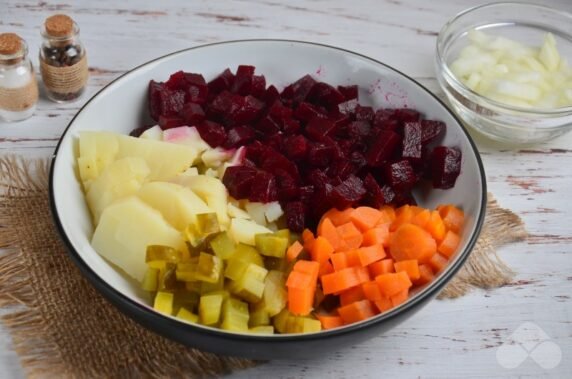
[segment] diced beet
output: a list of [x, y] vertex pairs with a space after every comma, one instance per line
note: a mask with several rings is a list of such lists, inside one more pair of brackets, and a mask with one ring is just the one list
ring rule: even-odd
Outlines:
[[417, 181], [417, 177], [414, 172], [413, 168], [408, 160], [404, 159], [393, 163], [389, 163], [384, 166], [384, 174], [387, 181], [391, 186], [393, 188], [399, 191], [408, 191], [414, 186]]
[[309, 74], [304, 76], [285, 88], [282, 93], [281, 96], [287, 99], [291, 99], [296, 104], [306, 100], [306, 98], [309, 94], [316, 82]]
[[345, 126], [350, 123], [350, 118], [348, 115], [338, 112], [332, 112], [328, 114], [327, 118], [331, 120], [335, 125], [335, 126], [338, 131]]
[[231, 166], [226, 169], [222, 181], [228, 190], [230, 195], [236, 199], [244, 199], [249, 197], [252, 185], [258, 172], [256, 169], [244, 165], [240, 166]]
[[223, 126], [217, 123], [212, 121], [206, 120], [201, 124], [196, 126], [197, 129], [202, 139], [206, 142], [212, 147], [217, 147], [222, 145], [226, 141], [227, 135], [225, 130]]
[[307, 139], [302, 135], [291, 136], [286, 138], [284, 142], [284, 151], [287, 157], [293, 160], [300, 160], [305, 158], [309, 148], [309, 144]]
[[378, 167], [382, 165], [395, 151], [398, 147], [401, 141], [401, 137], [393, 131], [385, 130], [381, 130], [377, 135], [375, 140], [368, 150], [366, 156], [369, 165], [373, 167]]
[[306, 216], [305, 211], [305, 207], [303, 203], [299, 201], [294, 201], [286, 204], [285, 209], [286, 221], [288, 229], [294, 232], [301, 233], [304, 229], [306, 224], [305, 221]]
[[330, 120], [319, 117], [315, 117], [310, 121], [306, 127], [305, 131], [308, 137], [314, 140], [319, 141], [323, 140], [326, 137], [333, 136], [336, 131], [336, 125]]
[[273, 135], [279, 132], [280, 130], [280, 125], [270, 117], [266, 116], [262, 118], [255, 124], [254, 123], [254, 128], [266, 135]]
[[362, 106], [358, 104], [355, 109], [355, 119], [358, 121], [367, 121], [371, 123], [373, 121], [374, 117], [374, 111], [372, 107], [368, 106]]
[[307, 161], [311, 166], [316, 167], [327, 167], [331, 161], [333, 157], [334, 151], [333, 147], [324, 143], [319, 142], [312, 145], [309, 149], [308, 154]]
[[367, 165], [367, 161], [364, 155], [358, 151], [352, 151], [349, 156], [349, 160], [355, 168], [356, 172], [359, 171]]
[[225, 90], [230, 89], [233, 84], [234, 80], [234, 74], [227, 68], [217, 77], [213, 80], [208, 83], [208, 87], [209, 93], [213, 96]]
[[275, 172], [280, 169], [283, 170], [290, 175], [293, 179], [298, 180], [299, 176], [298, 168], [294, 163], [274, 149], [270, 148], [266, 148], [262, 153], [260, 157], [260, 167], [266, 171], [271, 172]]
[[[393, 120], [397, 123], [398, 120], [394, 117], [394, 110], [385, 108], [379, 108], [375, 113], [373, 121], [373, 127], [376, 128], [388, 128], [384, 126], [390, 121]], [[394, 129], [393, 127], [392, 130]]]
[[370, 206], [375, 208], [379, 208], [385, 204], [385, 197], [383, 192], [376, 179], [369, 172], [364, 179], [363, 183], [365, 188], [367, 192], [364, 198], [366, 204]]
[[376, 129], [381, 130], [388, 130], [392, 131], [399, 132], [400, 125], [400, 121], [394, 118], [390, 118], [390, 119], [381, 120], [374, 124]]
[[461, 168], [462, 154], [460, 149], [443, 146], [438, 146], [433, 149], [431, 162], [432, 166], [432, 170], [433, 188], [448, 189], [454, 187], [456, 180], [460, 173]]
[[277, 134], [270, 135], [265, 137], [264, 141], [265, 145], [274, 150], [282, 154], [283, 152], [284, 143], [284, 139], [281, 133], [275, 133]]
[[185, 78], [185, 74], [182, 70], [177, 72], [173, 73], [165, 84], [168, 89], [173, 90], [185, 90], [188, 88], [188, 84]]
[[234, 94], [226, 90], [223, 90], [210, 102], [209, 107], [209, 111], [219, 116], [224, 117], [228, 117], [232, 110], [233, 106], [237, 107], [241, 107], [244, 100], [244, 98], [236, 94]]
[[422, 132], [422, 136], [421, 141], [423, 145], [431, 143], [445, 131], [446, 127], [445, 123], [441, 121], [429, 120], [421, 120]]
[[311, 104], [306, 102], [301, 102], [297, 107], [294, 112], [294, 117], [301, 121], [308, 122], [312, 119], [317, 117], [321, 117], [325, 118], [326, 117], [324, 113], [320, 111], [320, 109], [315, 106]]
[[203, 109], [201, 105], [194, 103], [188, 103], [183, 106], [180, 112], [180, 116], [184, 119], [187, 125], [192, 126], [202, 123], [205, 119], [205, 114]]
[[265, 101], [267, 105], [270, 105], [274, 103], [280, 97], [280, 93], [279, 92], [274, 85], [270, 85], [266, 90], [263, 99]]
[[150, 125], [146, 126], [142, 126], [132, 130], [129, 134], [130, 136], [134, 137], [138, 137], [144, 132], [152, 127], [154, 125]]
[[274, 172], [278, 189], [278, 195], [279, 201], [284, 202], [292, 200], [298, 198], [300, 192], [298, 183], [286, 172], [282, 170], [278, 170]]
[[268, 148], [268, 147], [264, 145], [259, 141], [254, 141], [246, 147], [246, 152], [245, 157], [256, 164], [260, 162], [261, 159], [263, 154]]
[[420, 122], [405, 122], [403, 129], [402, 156], [404, 158], [417, 162], [421, 160], [422, 156], [422, 126]]
[[381, 190], [383, 195], [384, 201], [387, 204], [393, 204], [395, 199], [396, 199], [396, 193], [393, 188], [390, 185], [386, 184], [382, 186]]
[[345, 101], [353, 100], [354, 99], [358, 99], [359, 90], [357, 85], [350, 85], [348, 86], [338, 86], [338, 91], [341, 92], [345, 99]]
[[354, 165], [350, 161], [339, 159], [334, 162], [328, 168], [328, 173], [330, 177], [335, 177], [344, 180], [350, 176], [350, 175], [354, 174], [356, 170]]
[[359, 140], [369, 136], [371, 131], [371, 126], [369, 122], [361, 120], [363, 121], [353, 121], [346, 125], [344, 129], [346, 136], [352, 139]]
[[208, 87], [204, 78], [202, 75], [193, 73], [185, 73], [185, 79], [187, 83], [187, 87], [188, 101], [199, 104], [206, 104], [208, 97]]
[[408, 122], [415, 122], [420, 120], [421, 116], [420, 112], [417, 111], [410, 108], [400, 108], [394, 110], [396, 118], [403, 123]]
[[309, 212], [312, 218], [318, 219], [329, 209], [336, 205], [332, 203], [332, 194], [334, 187], [328, 183], [322, 186], [314, 186], [313, 192], [307, 201], [308, 207]]
[[345, 97], [342, 93], [332, 86], [326, 83], [322, 82], [317, 82], [312, 88], [309, 94], [308, 93], [308, 98], [315, 103], [320, 104], [328, 108], [337, 108], [337, 105], [345, 101]]
[[184, 119], [178, 116], [166, 116], [160, 115], [159, 118], [158, 123], [162, 130], [170, 129], [173, 128], [186, 125], [186, 123]]
[[243, 146], [250, 142], [254, 139], [255, 135], [254, 131], [251, 127], [244, 125], [240, 126], [237, 126], [229, 130], [227, 134], [227, 138], [224, 147], [227, 148], [231, 148]]
[[313, 185], [308, 185], [304, 186], [300, 186], [299, 189], [299, 199], [305, 203], [308, 203], [311, 199], [313, 195], [315, 190]]
[[161, 92], [164, 85], [151, 80], [148, 87], [148, 107], [150, 116], [153, 120], [157, 121], [161, 113]]
[[266, 203], [278, 200], [278, 197], [275, 176], [267, 172], [259, 171], [253, 180], [249, 198], [250, 201]]
[[243, 65], [239, 65], [236, 72], [235, 78], [233, 84], [231, 88], [231, 92], [236, 93], [240, 95], [245, 96], [251, 93], [252, 82], [252, 78], [254, 74], [255, 70], [255, 66]]
[[282, 126], [283, 132], [287, 135], [298, 133], [301, 127], [300, 122], [297, 120], [291, 118], [289, 119], [284, 119], [282, 122]]
[[254, 75], [252, 76], [251, 87], [251, 95], [263, 101], [266, 93], [266, 81], [264, 75]]
[[229, 115], [230, 119], [234, 125], [241, 124], [246, 124], [256, 120], [261, 113], [265, 106], [264, 102], [250, 95], [246, 95], [242, 101], [234, 100], [232, 105], [231, 110]]
[[291, 108], [284, 106], [280, 100], [276, 100], [270, 107], [268, 110], [268, 115], [274, 120], [280, 124], [284, 119], [288, 119], [292, 117], [293, 112]]
[[341, 210], [351, 206], [359, 202], [366, 194], [366, 190], [361, 179], [360, 179], [354, 175], [351, 175], [340, 184], [335, 187], [332, 192], [331, 197], [332, 205]]

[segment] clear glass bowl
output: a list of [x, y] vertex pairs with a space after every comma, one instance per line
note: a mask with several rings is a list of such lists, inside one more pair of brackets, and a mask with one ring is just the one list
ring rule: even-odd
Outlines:
[[527, 44], [540, 45], [546, 33], [551, 32], [556, 38], [558, 49], [562, 57], [572, 63], [572, 14], [538, 5], [517, 3], [496, 3], [475, 7], [460, 13], [443, 26], [437, 39], [436, 70], [439, 83], [456, 113], [466, 124], [490, 138], [507, 143], [521, 144], [545, 141], [561, 135], [572, 130], [572, 106], [553, 109], [525, 108], [504, 104], [485, 97], [472, 90], [455, 77], [449, 66], [457, 57], [461, 49], [469, 44], [468, 32], [473, 29], [484, 31], [488, 34], [506, 37]]

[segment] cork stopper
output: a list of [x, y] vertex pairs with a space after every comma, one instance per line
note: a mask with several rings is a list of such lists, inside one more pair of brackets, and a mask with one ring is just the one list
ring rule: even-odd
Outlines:
[[2, 33], [0, 36], [0, 55], [13, 55], [18, 53], [22, 48], [22, 40], [17, 34], [13, 33]]
[[57, 14], [47, 18], [44, 24], [45, 30], [48, 35], [54, 37], [65, 37], [73, 35], [74, 31], [74, 23], [73, 19], [66, 15], [62, 14]]

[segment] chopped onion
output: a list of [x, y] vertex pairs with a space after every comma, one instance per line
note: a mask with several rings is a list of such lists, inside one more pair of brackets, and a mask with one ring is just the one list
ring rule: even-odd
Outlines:
[[557, 108], [561, 107], [572, 106], [572, 70], [569, 66], [567, 60], [561, 57], [558, 51], [556, 39], [551, 33], [545, 35], [542, 46], [538, 47], [527, 46], [518, 42], [505, 37], [495, 37], [478, 30], [471, 30], [468, 34], [468, 38], [471, 43], [460, 51], [459, 56], [450, 66], [453, 73], [471, 89], [482, 95], [503, 103], [521, 107]]

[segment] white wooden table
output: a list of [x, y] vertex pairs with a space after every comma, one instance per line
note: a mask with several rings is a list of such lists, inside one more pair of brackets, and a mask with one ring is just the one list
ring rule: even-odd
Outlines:
[[[525, 220], [531, 237], [525, 242], [502, 249], [501, 256], [519, 273], [513, 284], [491, 291], [476, 291], [455, 301], [435, 301], [404, 324], [386, 334], [320, 359], [301, 361], [276, 361], [233, 376], [240, 377], [353, 377], [456, 377], [465, 376], [494, 377], [506, 376], [535, 377], [541, 376], [572, 377], [572, 201], [572, 133], [546, 144], [513, 149], [497, 145], [475, 136], [484, 161], [489, 187], [502, 205], [512, 209]], [[417, 0], [355, 1], [337, 0], [294, 1], [282, 0], [199, 1], [61, 1], [57, 3], [40, 1], [2, 0], [0, 4], [0, 31], [14, 31], [27, 40], [35, 67], [40, 40], [39, 29], [44, 17], [57, 12], [67, 12], [80, 24], [83, 40], [88, 50], [91, 76], [87, 93], [77, 103], [61, 105], [42, 100], [34, 117], [24, 122], [12, 124], [0, 123], [0, 154], [19, 153], [29, 156], [49, 156], [67, 123], [88, 98], [120, 74], [150, 59], [184, 48], [222, 40], [256, 38], [280, 38], [313, 41], [351, 49], [385, 62], [412, 76], [436, 93], [440, 93], [434, 75], [433, 63], [436, 35], [445, 21], [456, 13], [479, 2], [468, 0], [449, 0], [431, 1]], [[543, 345], [554, 352], [547, 357], [536, 351], [537, 364], [531, 357], [516, 368], [508, 369], [498, 362], [497, 357], [506, 358], [506, 351], [498, 350], [517, 328], [526, 322], [532, 322], [544, 331], [554, 344]], [[23, 373], [6, 332], [0, 329], [0, 378], [22, 377]], [[545, 4], [572, 12], [571, 0], [545, 0]], [[556, 367], [547, 370], [548, 361], [559, 350], [563, 356]], [[539, 334], [531, 336], [534, 343], [543, 342]]]

